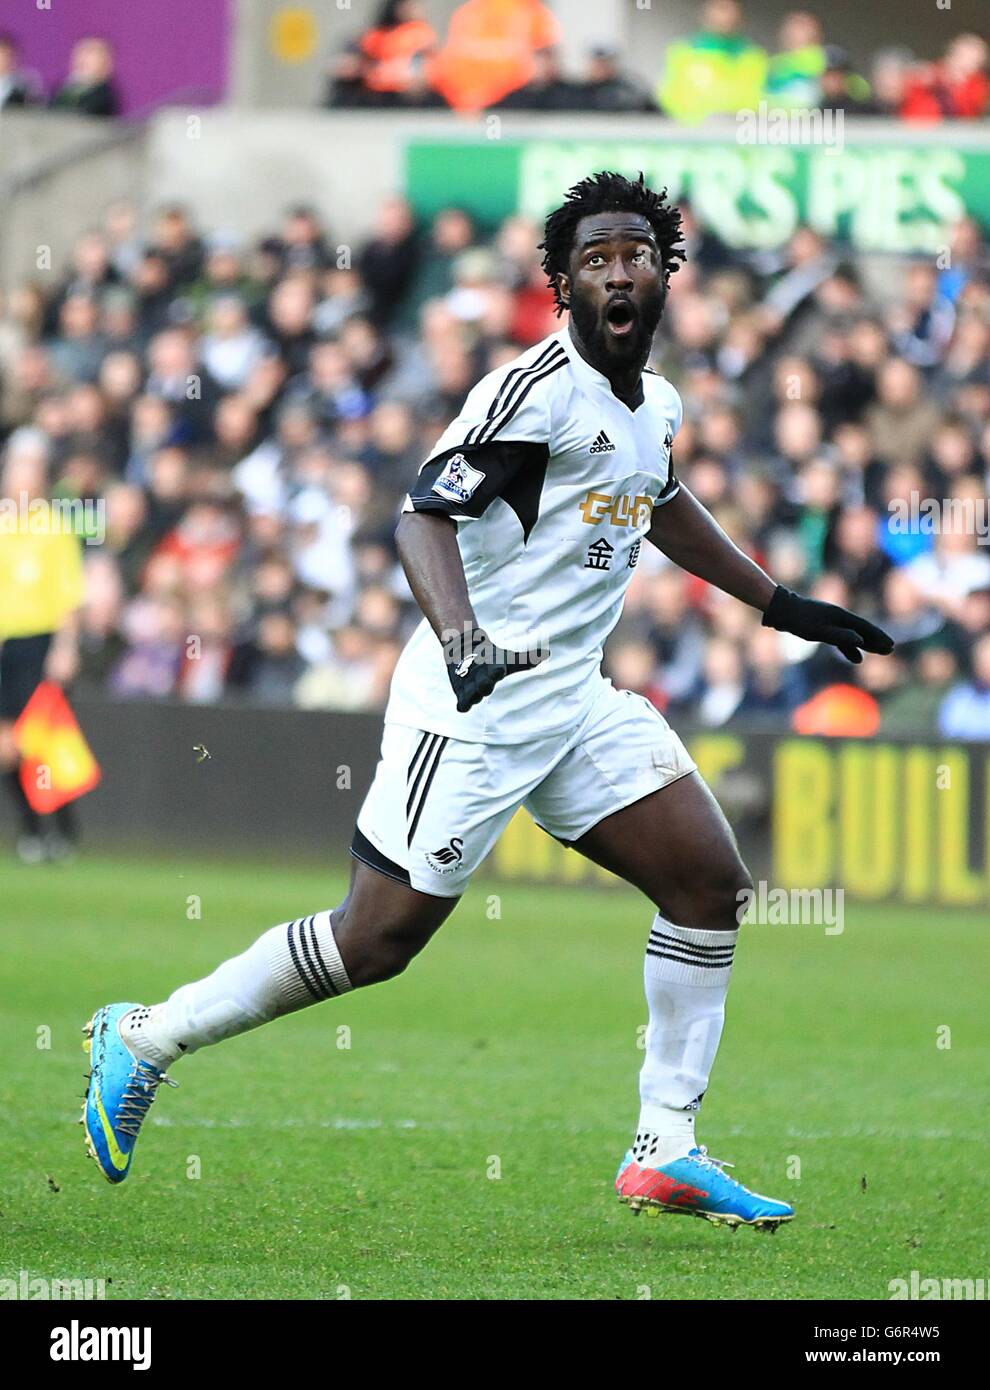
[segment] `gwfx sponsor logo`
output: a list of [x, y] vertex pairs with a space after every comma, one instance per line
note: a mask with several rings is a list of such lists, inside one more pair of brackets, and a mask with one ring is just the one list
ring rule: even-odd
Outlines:
[[639, 528], [649, 522], [654, 503], [652, 496], [639, 494], [634, 496], [627, 494], [615, 496], [590, 489], [579, 504], [582, 520], [588, 524], [595, 525], [608, 518], [614, 526]]

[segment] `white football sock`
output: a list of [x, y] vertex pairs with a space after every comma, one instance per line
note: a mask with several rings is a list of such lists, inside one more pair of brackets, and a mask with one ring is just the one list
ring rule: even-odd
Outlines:
[[352, 988], [334, 939], [330, 910], [271, 928], [242, 954], [223, 963], [207, 978], [178, 988], [165, 1003], [132, 1011], [121, 1022], [121, 1035], [133, 1052], [159, 1066], [167, 1066], [182, 1055], [253, 1029], [280, 1016], [346, 992]]
[[705, 931], [675, 926], [658, 914], [652, 927], [644, 964], [644, 982], [649, 1011], [645, 1058], [640, 1075], [641, 1111], [633, 1153], [636, 1160], [658, 1166], [695, 1148], [694, 1118], [707, 1087], [723, 1027], [725, 1002], [738, 930]]

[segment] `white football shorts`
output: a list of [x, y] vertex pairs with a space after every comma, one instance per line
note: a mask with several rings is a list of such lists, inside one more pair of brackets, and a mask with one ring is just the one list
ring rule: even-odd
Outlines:
[[358, 816], [351, 853], [375, 869], [422, 892], [447, 898], [462, 895], [474, 870], [483, 861], [520, 805], [525, 806], [539, 826], [567, 845], [575, 841], [604, 818], [656, 790], [693, 772], [697, 768], [679, 737], [647, 698], [607, 683], [577, 728], [519, 744], [472, 743], [386, 721], [375, 777]]

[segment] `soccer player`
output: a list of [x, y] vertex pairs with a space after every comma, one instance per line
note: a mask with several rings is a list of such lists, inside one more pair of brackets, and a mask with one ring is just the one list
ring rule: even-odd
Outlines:
[[151, 1008], [121, 1002], [99, 1009], [89, 1024], [93, 1069], [83, 1116], [91, 1149], [107, 1179], [126, 1177], [139, 1128], [169, 1067], [179, 1058], [303, 1007], [398, 975], [440, 927], [516, 809], [524, 804], [543, 829], [641, 890], [655, 907], [645, 955], [645, 985], [649, 1014], [638, 1128], [616, 1178], [617, 1193], [629, 1206], [690, 1213], [718, 1222], [774, 1229], [793, 1215], [791, 1206], [747, 1191], [695, 1142], [694, 1125], [719, 1043], [743, 892], [752, 887], [730, 828], [676, 733], [645, 698], [614, 687], [600, 672], [603, 644], [618, 618], [644, 538], [683, 568], [759, 610], [766, 625], [835, 646], [850, 660], [893, 649], [889, 636], [853, 613], [781, 589], [734, 545], [675, 475], [671, 452], [683, 409], [673, 386], [645, 366], [681, 251], [678, 210], [644, 184], [605, 171], [576, 184], [546, 222], [544, 267], [569, 325], [482, 379], [423, 465], [403, 505], [396, 537], [406, 574], [425, 617], [396, 664], [386, 715], [380, 762], [356, 823], [350, 890], [340, 906], [271, 928], [243, 953]]

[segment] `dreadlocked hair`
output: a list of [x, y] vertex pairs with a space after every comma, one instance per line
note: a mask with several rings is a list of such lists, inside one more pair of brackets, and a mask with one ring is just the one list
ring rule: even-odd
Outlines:
[[554, 294], [558, 317], [567, 307], [561, 296], [555, 276], [567, 272], [577, 224], [583, 217], [609, 211], [640, 213], [648, 221], [656, 238], [661, 255], [665, 285], [686, 257], [681, 241], [681, 216], [678, 208], [668, 202], [666, 188], [658, 193], [647, 187], [642, 171], [635, 182], [616, 172], [602, 171], [581, 180], [569, 189], [562, 205], [546, 216], [544, 238], [539, 247], [544, 253], [542, 265]]

